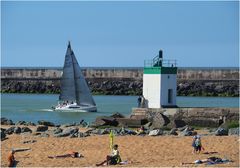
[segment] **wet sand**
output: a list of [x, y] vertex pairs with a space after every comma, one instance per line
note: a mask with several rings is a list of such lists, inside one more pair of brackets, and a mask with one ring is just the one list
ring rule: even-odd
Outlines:
[[[122, 160], [127, 160], [131, 162], [126, 165], [118, 165], [113, 167], [167, 167], [179, 166], [184, 167], [195, 167], [193, 166], [202, 167], [208, 166], [215, 167], [239, 167], [239, 136], [202, 136], [202, 143], [205, 149], [201, 154], [192, 154], [192, 146], [191, 148], [192, 137], [170, 136], [159, 136], [155, 137], [145, 136], [115, 136], [114, 143], [118, 144]], [[8, 135], [8, 139], [1, 142], [1, 167], [7, 167], [7, 155], [12, 148], [31, 148], [31, 150], [19, 152], [15, 152], [15, 157], [18, 162], [16, 167], [94, 167], [96, 163], [98, 163], [104, 160], [106, 155], [110, 153], [109, 144], [109, 135], [99, 135], [82, 138], [69, 138], [39, 137], [31, 135], [15, 135]], [[202, 164], [198, 165], [182, 165], [181, 162], [192, 162], [198, 159], [204, 159], [211, 156], [215, 156], [232, 160], [233, 162], [223, 164], [209, 165]], [[51, 159], [47, 157], [50, 155], [58, 155], [65, 154], [70, 151], [78, 151], [85, 157], [81, 158], [63, 158]], [[23, 141], [27, 141], [29, 140], [37, 140], [33, 143], [23, 143]], [[217, 152], [213, 154], [203, 154], [203, 152]]]

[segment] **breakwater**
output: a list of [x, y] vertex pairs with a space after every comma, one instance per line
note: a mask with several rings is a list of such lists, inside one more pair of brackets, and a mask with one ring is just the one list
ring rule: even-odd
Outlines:
[[[177, 94], [180, 96], [239, 96], [239, 68], [179, 68], [177, 74]], [[1, 92], [6, 93], [59, 93], [60, 89], [60, 79], [62, 72], [62, 68], [1, 68]], [[112, 68], [82, 68], [83, 73], [93, 93], [93, 94], [116, 95], [138, 95], [142, 94], [142, 82], [143, 68]]]

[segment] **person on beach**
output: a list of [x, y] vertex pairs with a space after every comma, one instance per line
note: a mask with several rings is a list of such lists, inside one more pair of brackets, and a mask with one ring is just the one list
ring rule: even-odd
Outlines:
[[145, 134], [145, 131], [143, 126], [142, 125], [139, 129], [137, 129], [136, 133], [138, 134], [136, 135], [141, 135]]
[[140, 95], [137, 100], [138, 102], [138, 107], [140, 108], [141, 107], [141, 103], [142, 99]]
[[200, 135], [196, 135], [194, 136], [193, 137], [192, 145], [193, 149], [193, 153], [200, 153], [202, 149], [203, 151], [204, 149], [202, 145], [201, 140], [201, 139]]
[[48, 156], [48, 158], [64, 158], [68, 157], [77, 158], [84, 157], [78, 152], [73, 151], [71, 152], [70, 152], [66, 154], [62, 155]]
[[232, 162], [230, 160], [226, 159], [222, 159], [218, 157], [213, 156], [211, 157], [210, 157], [206, 159], [198, 160], [193, 161], [195, 162], [183, 162], [182, 165], [187, 164], [203, 164], [201, 163], [214, 164], [223, 163]]
[[116, 143], [113, 147], [113, 149], [111, 155], [107, 155], [106, 160], [105, 160], [102, 162], [98, 164], [96, 164], [96, 166], [111, 165], [115, 165], [120, 163], [121, 162], [121, 158], [118, 150], [118, 146]]
[[15, 163], [15, 159], [14, 155], [15, 151], [13, 150], [12, 149], [8, 156], [8, 167], [14, 167]]

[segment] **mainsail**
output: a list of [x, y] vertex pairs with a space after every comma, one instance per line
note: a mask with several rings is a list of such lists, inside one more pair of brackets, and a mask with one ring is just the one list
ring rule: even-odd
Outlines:
[[77, 104], [81, 106], [82, 105], [91, 105], [95, 106], [96, 105], [90, 91], [85, 79], [82, 73], [79, 65], [74, 54], [74, 53], [71, 48], [70, 42], [69, 42], [65, 58], [63, 73], [61, 80], [61, 91], [59, 99], [63, 101], [76, 101]]

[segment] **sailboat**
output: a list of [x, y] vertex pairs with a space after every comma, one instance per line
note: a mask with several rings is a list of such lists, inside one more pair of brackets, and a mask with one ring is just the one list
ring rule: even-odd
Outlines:
[[64, 67], [63, 68], [63, 72], [60, 83], [60, 93], [58, 105], [53, 109], [56, 111], [64, 111], [85, 112], [96, 112], [97, 110], [96, 104], [91, 94], [90, 90], [84, 77], [82, 73], [79, 65], [69, 42], [68, 45], [65, 57]]

